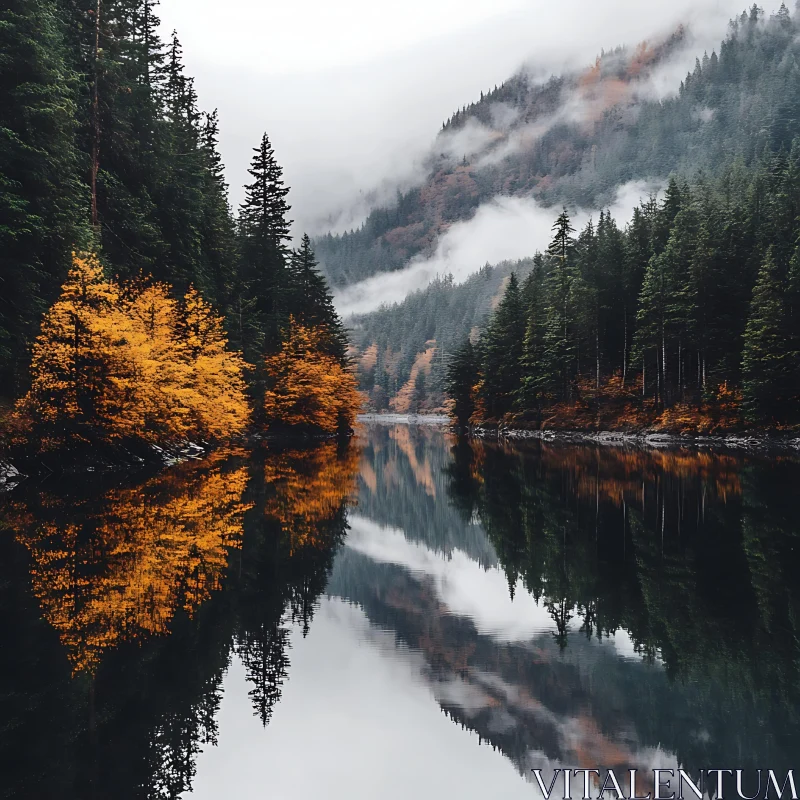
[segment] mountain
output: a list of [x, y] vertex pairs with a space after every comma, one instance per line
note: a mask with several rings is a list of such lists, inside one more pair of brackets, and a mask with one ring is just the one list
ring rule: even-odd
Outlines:
[[[756, 194], [771, 191], [773, 166], [782, 162], [800, 128], [800, 25], [785, 7], [768, 19], [757, 7], [733, 21], [719, 51], [697, 57], [694, 70], [681, 81], [675, 67], [691, 44], [684, 28], [661, 42], [601, 54], [592, 68], [540, 82], [523, 72], [450, 117], [438, 135], [428, 177], [421, 186], [399, 197], [394, 208], [374, 210], [359, 231], [317, 239], [318, 254], [330, 280], [340, 287], [383, 271], [400, 269], [415, 257], [431, 255], [439, 236], [455, 222], [471, 218], [477, 207], [499, 195], [529, 197], [557, 212], [557, 203], [597, 210], [607, 207], [620, 184], [637, 179], [665, 180], [671, 176], [702, 186], [715, 181], [723, 195], [748, 184]], [[487, 269], [460, 286], [446, 276], [400, 303], [351, 320], [362, 389], [370, 393], [374, 407], [405, 411], [440, 409], [443, 401], [442, 379], [448, 354], [486, 320], [511, 269], [508, 264], [495, 271]], [[757, 197], [747, 215], [757, 220]], [[727, 173], [741, 176], [725, 183]], [[519, 266], [522, 278], [531, 267]], [[671, 85], [674, 93], [666, 95], [663, 87]], [[753, 282], [741, 276], [744, 289]]]
[[765, 148], [788, 147], [797, 129], [800, 101], [798, 25], [785, 7], [769, 18], [755, 6], [732, 22], [718, 53], [697, 53], [694, 69], [681, 81], [675, 71], [691, 46], [690, 33], [682, 26], [665, 39], [602, 53], [591, 67], [541, 81], [525, 70], [454, 114], [444, 124], [433, 145], [422, 184], [398, 196], [393, 206], [375, 209], [358, 230], [318, 237], [314, 245], [329, 280], [336, 286], [348, 285], [380, 272], [401, 269], [412, 257], [431, 254], [438, 239], [454, 222], [470, 218], [480, 205], [498, 195], [533, 197], [546, 206], [563, 203], [596, 209], [611, 203], [615, 187], [633, 179], [664, 178], [674, 172], [713, 171], [738, 156], [749, 162]]

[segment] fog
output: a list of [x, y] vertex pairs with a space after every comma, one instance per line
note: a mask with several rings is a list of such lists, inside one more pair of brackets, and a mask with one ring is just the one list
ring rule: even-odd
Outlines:
[[[335, 297], [336, 306], [342, 316], [367, 313], [383, 305], [400, 301], [413, 291], [424, 288], [437, 276], [452, 274], [456, 283], [460, 283], [486, 263], [495, 264], [505, 260], [516, 260], [531, 256], [538, 250], [544, 250], [550, 242], [552, 227], [559, 209], [542, 207], [533, 198], [498, 197], [481, 206], [470, 220], [454, 224], [440, 239], [432, 258], [412, 260], [408, 268], [375, 276], [341, 290]], [[609, 210], [620, 227], [631, 218], [633, 210], [639, 203], [660, 190], [661, 184], [656, 181], [634, 181], [619, 187], [615, 200]], [[597, 220], [597, 212], [578, 210], [572, 214], [573, 226], [579, 231], [593, 215]]]
[[[408, 0], [402, 3], [375, 3], [370, 0], [343, 0], [335, 5], [318, 0], [295, 0], [291, 3], [264, 3], [253, 0], [228, 0], [222, 7], [207, 0], [163, 0], [160, 11], [164, 36], [176, 27], [183, 44], [188, 73], [194, 76], [202, 108], [220, 110], [221, 146], [234, 207], [241, 202], [252, 149], [267, 130], [289, 183], [295, 234], [356, 226], [372, 206], [393, 197], [398, 186], [406, 188], [422, 178], [424, 161], [444, 119], [524, 66], [542, 79], [563, 69], [590, 64], [602, 48], [631, 44], [672, 31], [680, 21], [689, 24], [697, 39], [698, 53], [715, 46], [724, 35], [728, 18], [744, 9], [744, 0], [678, 0], [644, 3], [639, 0], [573, 0], [568, 5], [532, 0]], [[674, 67], [676, 75], [662, 76], [663, 91], [670, 91], [694, 59], [694, 51]], [[520, 217], [511, 201], [497, 200], [493, 212], [507, 208], [513, 219]], [[771, 0], [763, 4], [769, 13], [780, 4]]]

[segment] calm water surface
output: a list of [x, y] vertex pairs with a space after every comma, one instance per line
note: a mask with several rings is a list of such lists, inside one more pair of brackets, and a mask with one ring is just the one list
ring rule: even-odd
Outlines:
[[800, 517], [797, 511], [800, 464], [792, 458], [548, 444], [459, 443], [432, 426], [369, 424], [353, 447], [225, 452], [154, 475], [21, 484], [0, 501], [1, 797], [40, 798], [420, 798], [536, 798], [531, 769], [684, 767], [797, 768], [800, 742]]

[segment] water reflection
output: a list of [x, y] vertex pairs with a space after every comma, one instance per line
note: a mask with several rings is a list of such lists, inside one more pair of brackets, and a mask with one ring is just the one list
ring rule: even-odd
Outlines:
[[800, 476], [797, 460], [681, 450], [659, 451], [535, 443], [522, 446], [459, 442], [430, 425], [368, 427], [357, 446], [224, 453], [129, 485], [19, 487], [4, 502], [0, 560], [2, 753], [8, 796], [48, 798], [276, 796], [332, 798], [434, 796], [446, 791], [465, 797], [536, 797], [532, 767], [698, 768], [716, 766], [790, 768], [800, 750], [800, 590], [793, 490]]
[[[800, 585], [797, 580], [798, 534], [793, 494], [800, 472], [795, 460], [689, 451], [651, 451], [537, 443], [522, 447], [479, 442], [450, 442], [451, 458], [444, 468], [450, 507], [465, 533], [462, 548], [452, 538], [458, 522], [433, 516], [430, 525], [408, 529], [418, 511], [407, 502], [412, 495], [419, 504], [432, 493], [418, 468], [432, 432], [418, 431], [416, 457], [399, 480], [406, 445], [393, 449], [390, 432], [377, 431], [365, 457], [378, 465], [366, 490], [372, 498], [382, 486], [381, 512], [354, 521], [347, 548], [338, 559], [329, 589], [354, 598], [377, 624], [393, 629], [408, 646], [425, 653], [431, 689], [446, 713], [502, 750], [524, 775], [533, 767], [574, 766], [649, 769], [653, 764], [698, 769], [715, 762], [744, 768], [775, 764], [789, 769], [799, 751]], [[496, 560], [475, 545], [475, 530], [483, 532]], [[482, 576], [476, 563], [490, 568]]]
[[125, 486], [106, 486], [99, 480], [21, 487], [3, 500], [0, 593], [2, 637], [0, 708], [4, 722], [0, 735], [5, 795], [35, 798], [178, 797], [192, 786], [198, 753], [216, 743], [223, 679], [232, 658], [243, 664], [249, 690], [250, 713], [266, 725], [280, 696], [282, 683], [289, 668], [287, 629], [295, 619], [307, 628], [345, 529], [345, 509], [353, 493], [358, 453], [328, 444], [308, 452], [263, 450], [218, 454], [201, 462], [185, 463], [149, 480]]

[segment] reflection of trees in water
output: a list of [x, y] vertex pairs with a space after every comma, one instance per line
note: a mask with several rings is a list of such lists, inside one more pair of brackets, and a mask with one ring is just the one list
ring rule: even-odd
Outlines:
[[0, 735], [0, 751], [9, 767], [5, 782], [10, 795], [33, 797], [176, 797], [190, 788], [198, 751], [216, 740], [221, 681], [235, 649], [245, 666], [255, 713], [267, 725], [288, 669], [288, 621], [297, 620], [307, 632], [318, 595], [324, 588], [334, 553], [345, 532], [345, 507], [352, 492], [358, 453], [328, 444], [308, 451], [237, 453], [179, 466], [139, 486], [96, 491], [92, 497], [74, 487], [16, 494], [2, 511], [2, 524], [17, 534], [2, 540], [0, 587], [0, 631], [5, 645], [0, 663], [0, 711], [6, 724]]
[[[74, 670], [95, 670], [105, 650], [122, 641], [165, 632], [178, 609], [190, 615], [220, 587], [227, 566], [229, 549], [240, 547], [243, 516], [249, 505], [241, 500], [248, 480], [246, 467], [221, 470], [222, 456], [217, 455], [202, 464], [187, 463], [136, 488], [112, 489], [98, 497], [74, 499], [66, 506], [56, 497], [40, 494], [35, 508], [12, 507], [11, 523], [20, 528], [16, 538], [30, 550], [32, 590], [40, 602], [44, 617], [58, 632]], [[16, 510], [19, 522], [12, 519]]]
[[[800, 733], [800, 585], [795, 578], [800, 557], [792, 487], [799, 485], [800, 465], [791, 459], [747, 459], [709, 452], [628, 450], [603, 447], [533, 444], [518, 448], [478, 442], [456, 444], [448, 471], [452, 501], [466, 520], [477, 514], [494, 547], [511, 588], [519, 581], [551, 612], [557, 644], [566, 650], [582, 636], [600, 638], [625, 629], [646, 660], [661, 659], [678, 692], [693, 696], [697, 709], [691, 720], [714, 730], [713, 745], [701, 731], [694, 740], [676, 735], [676, 752], [696, 767], [703, 752], [734, 753], [732, 729], [745, 730], [763, 746], [762, 754], [786, 761]], [[665, 735], [658, 722], [674, 729], [667, 710], [645, 703], [649, 716], [637, 714], [638, 722], [656, 744]]]

